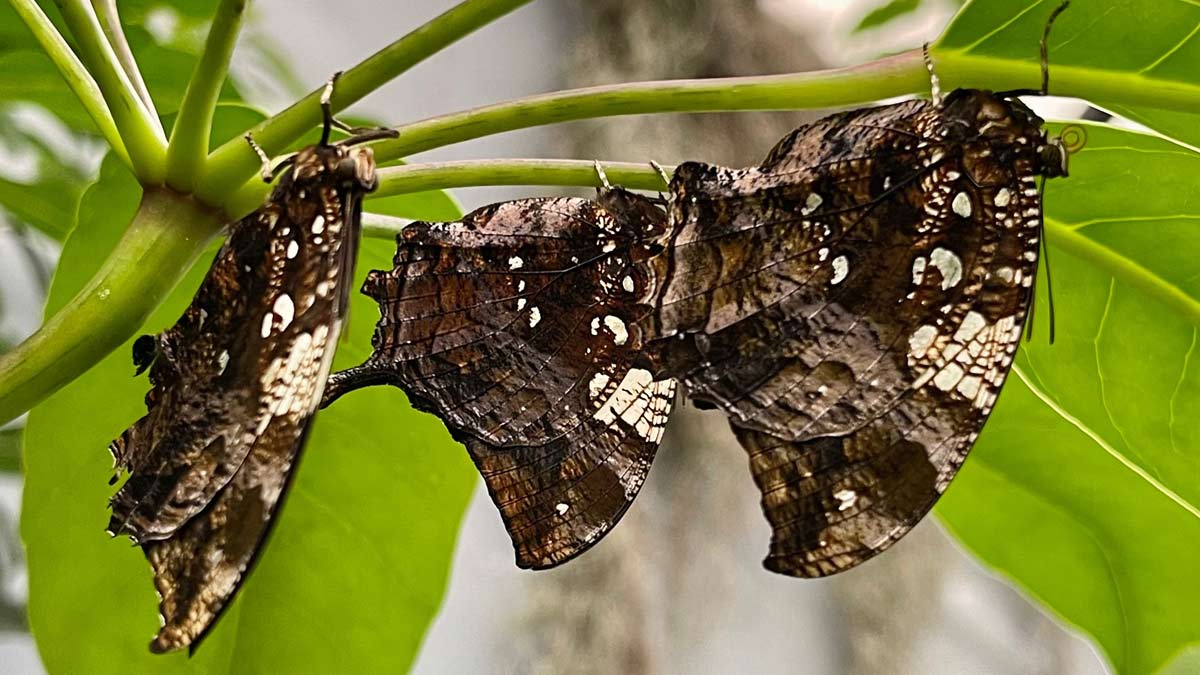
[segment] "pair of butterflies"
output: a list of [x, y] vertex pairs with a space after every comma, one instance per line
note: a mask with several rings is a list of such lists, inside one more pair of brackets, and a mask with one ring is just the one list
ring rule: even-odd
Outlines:
[[196, 646], [238, 589], [263, 546], [317, 408], [358, 387], [387, 383], [403, 388], [414, 406], [437, 415], [473, 458], [511, 536], [520, 567], [547, 568], [573, 558], [600, 540], [626, 511], [645, 480], [680, 388], [696, 404], [724, 411], [745, 450], [773, 531], [767, 569], [812, 578], [848, 569], [887, 548], [921, 520], [954, 476], [990, 411], [1014, 357], [1033, 294], [1042, 214], [1037, 178], [1065, 175], [1065, 155], [1032, 112], [1014, 97], [961, 89], [944, 97], [835, 114], [791, 132], [755, 167], [740, 170], [687, 162], [673, 173], [667, 204], [617, 188], [602, 189], [597, 199], [526, 199], [487, 206], [453, 223], [414, 223], [399, 235], [394, 270], [371, 272], [362, 290], [381, 304], [371, 357], [359, 367], [329, 375], [352, 277], [362, 198], [376, 183], [370, 150], [325, 141], [300, 152], [262, 208], [235, 224], [191, 305], [173, 328], [135, 344], [136, 364], [151, 371], [147, 414], [112, 443], [117, 464], [132, 475], [113, 499], [110, 533], [129, 535], [142, 546], [154, 570], [164, 624], [151, 646], [155, 652]]

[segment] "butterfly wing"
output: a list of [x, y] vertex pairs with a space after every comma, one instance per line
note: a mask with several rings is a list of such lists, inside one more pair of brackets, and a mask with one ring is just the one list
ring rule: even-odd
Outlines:
[[374, 339], [375, 352], [362, 366], [332, 377], [329, 400], [363, 384], [387, 382], [403, 388], [416, 408], [437, 414], [473, 457], [513, 539], [519, 566], [548, 567], [579, 553], [599, 539], [624, 512], [644, 481], [672, 404], [674, 382], [653, 378], [638, 324], [656, 288], [646, 260], [659, 251], [666, 216], [640, 196], [613, 189], [598, 202], [571, 198], [518, 200], [482, 208], [453, 223], [415, 223], [400, 233], [394, 270], [371, 272], [363, 291], [381, 304], [381, 317]]
[[178, 323], [155, 340], [155, 355], [148, 357], [145, 346], [136, 351], [143, 363], [152, 357], [148, 413], [113, 443], [115, 457], [132, 475], [114, 498], [110, 532], [128, 534], [141, 544], [154, 569], [164, 626], [150, 648], [163, 652], [194, 644], [208, 629], [236, 591], [262, 547], [320, 401], [347, 308], [360, 225], [362, 186], [346, 182], [333, 173], [343, 155], [352, 157], [369, 172], [374, 166], [368, 152], [323, 145], [304, 150], [263, 207], [235, 225], [191, 304]]
[[926, 513], [957, 471], [993, 405], [1016, 350], [1030, 299], [1036, 265], [1041, 206], [1035, 183], [1044, 136], [1035, 116], [985, 92], [959, 91], [941, 107], [919, 101], [842, 114], [799, 129], [783, 140], [759, 168], [736, 170], [695, 164], [681, 165], [673, 182], [674, 222], [679, 223], [671, 278], [662, 295], [661, 331], [684, 335], [664, 345], [666, 372], [678, 376], [692, 396], [725, 411], [748, 452], [774, 534], [768, 568], [789, 574], [817, 576], [842, 570], [891, 545]]

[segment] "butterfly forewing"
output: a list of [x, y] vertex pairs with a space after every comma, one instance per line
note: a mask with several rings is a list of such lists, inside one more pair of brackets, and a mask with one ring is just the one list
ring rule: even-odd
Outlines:
[[1046, 141], [1040, 121], [1021, 105], [981, 91], [959, 90], [940, 105], [918, 101], [837, 115], [801, 128], [782, 141], [759, 168], [737, 170], [696, 164], [681, 165], [672, 184], [675, 245], [669, 250], [657, 330], [682, 339], [662, 340], [665, 374], [679, 377], [692, 397], [725, 410], [747, 451], [774, 533], [769, 568], [806, 577], [829, 574], [859, 563], [897, 540], [926, 513], [957, 471], [991, 408], [1013, 358], [1029, 304], [1037, 259], [1041, 205], [1035, 181], [1043, 171], [1039, 154]]
[[331, 397], [365, 382], [389, 382], [403, 388], [415, 407], [437, 414], [471, 453], [509, 530], [521, 567], [548, 567], [576, 555], [594, 543], [619, 519], [643, 482], [673, 402], [674, 382], [653, 377], [639, 323], [651, 311], [656, 285], [647, 261], [660, 250], [666, 215], [643, 198], [618, 189], [606, 191], [599, 202], [572, 198], [518, 200], [485, 207], [453, 223], [415, 223], [400, 233], [394, 270], [371, 272], [363, 290], [380, 303], [382, 316], [374, 338], [375, 351], [363, 366], [333, 377]]
[[[369, 151], [315, 145], [301, 152], [263, 207], [232, 226], [229, 235], [188, 309], [174, 326], [135, 349], [135, 361], [150, 365], [152, 388], [147, 397], [148, 413], [112, 444], [118, 466], [132, 474], [112, 500], [111, 534], [126, 534], [142, 545], [154, 571], [165, 625], [150, 647], [163, 652], [193, 644], [205, 633], [241, 583], [264, 542], [321, 397], [346, 310], [358, 236], [362, 193], [373, 184], [373, 163]], [[352, 158], [357, 174], [345, 176], [347, 158]]]

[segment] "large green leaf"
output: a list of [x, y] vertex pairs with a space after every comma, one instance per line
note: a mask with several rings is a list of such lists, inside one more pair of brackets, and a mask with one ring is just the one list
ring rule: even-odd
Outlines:
[[1194, 177], [1200, 174], [1200, 156], [1164, 139], [1094, 125], [1087, 127], [1088, 146], [1072, 159], [1072, 176], [1049, 183], [1046, 196], [1057, 339], [1048, 345], [1045, 293], [1039, 299], [1039, 339], [1024, 346], [996, 411], [966, 465], [937, 510], [953, 532], [986, 563], [1014, 580], [1060, 617], [1091, 635], [1119, 672], [1152, 673], [1188, 644], [1200, 643], [1200, 546], [1200, 353], [1200, 281], [1195, 261], [1200, 258], [1200, 205]]
[[[263, 557], [234, 604], [195, 656], [151, 656], [146, 647], [158, 624], [150, 570], [139, 549], [103, 533], [112, 464], [105, 445], [145, 411], [141, 400], [148, 386], [145, 378], [133, 378], [128, 344], [32, 411], [25, 435], [25, 485], [22, 530], [28, 553], [31, 626], [48, 671], [67, 673], [194, 672], [402, 672], [409, 666], [443, 595], [458, 525], [472, 489], [474, 473], [461, 448], [452, 442], [436, 418], [410, 411], [398, 389], [380, 388], [356, 393], [319, 414], [291, 493]], [[60, 305], [91, 276], [137, 207], [140, 189], [118, 163], [109, 160], [82, 200], [79, 225], [68, 239], [50, 294], [49, 311]], [[352, 365], [365, 358], [378, 310], [369, 299], [355, 294], [347, 339], [338, 350], [337, 367]], [[187, 304], [213, 256], [207, 253], [143, 329], [156, 332], [171, 324]], [[426, 195], [391, 205], [394, 214], [458, 218], [457, 208], [443, 195]], [[365, 240], [358, 265], [359, 280], [371, 268], [389, 268], [394, 245], [387, 241]], [[224, 135], [245, 127], [240, 119]]]

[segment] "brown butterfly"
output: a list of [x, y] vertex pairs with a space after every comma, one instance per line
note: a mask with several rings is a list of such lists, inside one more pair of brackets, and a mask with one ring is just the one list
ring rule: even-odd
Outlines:
[[1014, 357], [1033, 295], [1042, 219], [1038, 177], [1066, 175], [1065, 155], [1042, 128], [1042, 121], [1018, 101], [977, 90], [957, 90], [939, 102], [914, 101], [835, 115], [798, 129], [780, 142], [759, 167], [736, 170], [688, 162], [677, 169], [672, 182], [671, 243], [660, 260], [662, 291], [648, 333], [673, 339], [654, 342], [664, 375], [679, 378], [691, 398], [725, 411], [750, 460], [774, 534], [766, 566], [773, 571], [800, 576], [823, 576], [851, 567], [887, 548], [921, 520], [955, 475], [994, 404]]
[[171, 329], [135, 341], [134, 358], [139, 373], [149, 367], [152, 388], [146, 397], [148, 412], [109, 446], [119, 468], [132, 474], [113, 498], [109, 533], [128, 535], [142, 547], [153, 568], [163, 625], [150, 647], [155, 653], [196, 646], [236, 593], [262, 549], [293, 472], [326, 383], [347, 306], [359, 235], [362, 197], [377, 185], [372, 151], [351, 146], [379, 134], [355, 137], [333, 145], [328, 140], [333, 122], [327, 111], [332, 80], [322, 101], [326, 116], [323, 139], [287, 160], [280, 181], [262, 207], [231, 226], [229, 235], [188, 308]]
[[393, 271], [371, 271], [362, 290], [380, 303], [382, 316], [373, 339], [375, 351], [363, 365], [332, 376], [325, 404], [354, 388], [382, 382], [402, 387], [416, 408], [437, 414], [472, 456], [513, 540], [518, 565], [527, 568], [549, 568], [579, 554], [598, 541], [623, 515], [644, 481], [673, 403], [675, 382], [652, 375], [656, 367], [647, 359], [641, 325], [652, 310], [658, 283], [647, 262], [660, 252], [666, 215], [648, 199], [615, 187], [602, 191], [598, 202], [572, 198], [518, 200], [482, 208], [453, 223], [415, 223], [401, 232]]
[[961, 89], [928, 101], [912, 101], [836, 114], [792, 131], [757, 168], [733, 169], [691, 162], [676, 168], [665, 217], [651, 200], [618, 190], [602, 191], [600, 204], [578, 200], [524, 200], [489, 206], [454, 224], [417, 223], [401, 235], [393, 272], [373, 272], [364, 290], [382, 304], [372, 357], [360, 368], [333, 376], [331, 399], [354, 388], [384, 382], [403, 387], [417, 408], [438, 414], [474, 457], [513, 537], [521, 567], [553, 566], [586, 549], [613, 526], [638, 491], [665, 422], [675, 381], [699, 405], [723, 410], [746, 451], [773, 534], [766, 568], [794, 576], [825, 576], [851, 567], [890, 547], [928, 512], [957, 472], [992, 409], [1013, 360], [1032, 301], [1043, 223], [1038, 179], [1067, 175], [1067, 151], [1015, 95], [1046, 92], [1045, 36], [1042, 91], [998, 93]]

